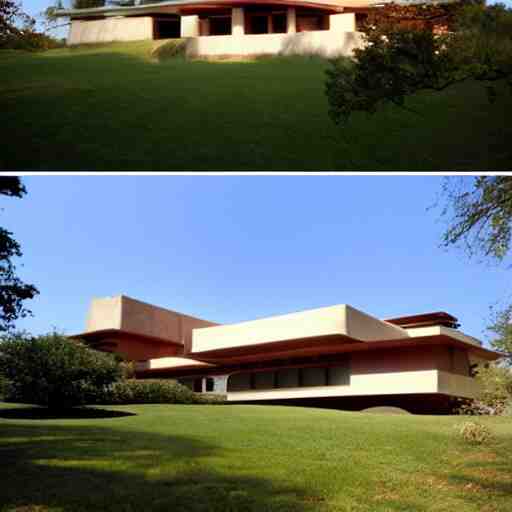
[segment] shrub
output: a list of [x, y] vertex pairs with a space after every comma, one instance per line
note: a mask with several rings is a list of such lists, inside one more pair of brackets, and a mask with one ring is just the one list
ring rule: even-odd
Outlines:
[[180, 56], [184, 56], [186, 52], [186, 48], [187, 42], [183, 39], [173, 39], [166, 42], [155, 47], [152, 51], [151, 56], [156, 59], [160, 62], [173, 58]]
[[466, 421], [460, 426], [459, 433], [462, 438], [467, 442], [473, 444], [481, 444], [487, 442], [492, 436], [491, 432], [488, 427], [482, 424], [470, 421]]
[[76, 340], [71, 340], [57, 333], [47, 335], [35, 337], [19, 334], [4, 338], [0, 345], [0, 374], [9, 381], [6, 400], [13, 402], [29, 403], [41, 405], [56, 409], [61, 409], [89, 403], [96, 394], [122, 377], [122, 368], [112, 355], [93, 350]]
[[6, 395], [7, 397], [8, 389], [8, 382], [1, 374], [0, 376], [0, 400], [5, 400]]
[[477, 415], [502, 415], [508, 403], [512, 402], [512, 372], [508, 367], [497, 364], [490, 364], [490, 365], [478, 367], [476, 378], [482, 388], [479, 397], [473, 400], [465, 399], [460, 401], [458, 412], [462, 414]]
[[142, 380], [132, 379], [128, 379], [114, 383], [108, 387], [99, 391], [95, 398], [95, 403], [109, 405], [162, 403], [175, 404], [218, 403], [224, 402], [223, 398], [217, 395], [203, 395], [195, 393], [188, 388], [173, 380], [146, 379]]

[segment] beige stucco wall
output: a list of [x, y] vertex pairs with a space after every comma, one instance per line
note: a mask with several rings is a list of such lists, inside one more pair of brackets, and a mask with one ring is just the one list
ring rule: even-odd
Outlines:
[[474, 397], [478, 392], [478, 383], [472, 378], [435, 370], [399, 372], [352, 375], [349, 385], [335, 386], [304, 387], [288, 389], [259, 390], [229, 392], [227, 396], [228, 401], [273, 400], [300, 398], [337, 397], [410, 394], [441, 393], [461, 397]]
[[192, 352], [197, 353], [211, 350], [215, 350], [291, 340], [336, 335], [349, 337], [365, 341], [407, 338], [407, 332], [399, 327], [387, 323], [365, 314], [347, 305], [338, 305], [328, 307], [234, 324], [194, 330], [192, 336]]
[[363, 35], [358, 32], [340, 32], [332, 30], [318, 31], [276, 34], [249, 34], [237, 36], [232, 35], [220, 36], [208, 36], [192, 38], [187, 41], [186, 54], [190, 57], [205, 56], [216, 57], [233, 55], [237, 56], [317, 54], [327, 57], [333, 57], [341, 55], [351, 55], [354, 49], [363, 45]]
[[171, 341], [176, 343], [185, 344], [190, 341], [192, 329], [218, 325], [208, 321], [155, 306], [123, 296], [93, 299], [88, 315], [86, 332], [114, 329], [118, 329], [126, 332], [148, 336], [164, 341]]
[[195, 37], [199, 36], [199, 16], [195, 15], [189, 15], [187, 16], [181, 16], [181, 37]]
[[148, 16], [142, 17], [116, 17], [97, 20], [71, 20], [71, 24], [67, 41], [68, 45], [109, 42], [118, 41], [131, 41], [153, 39], [153, 25], [152, 18]]
[[449, 395], [470, 398], [477, 397], [480, 392], [481, 388], [478, 381], [473, 378], [457, 375], [450, 372], [440, 371], [438, 373], [438, 392]]
[[342, 14], [330, 15], [330, 31], [341, 32], [355, 32], [356, 28], [355, 13], [344, 13]]
[[121, 325], [122, 296], [116, 296], [115, 297], [97, 298], [92, 300], [88, 311], [86, 323], [86, 332], [113, 329], [120, 329]]

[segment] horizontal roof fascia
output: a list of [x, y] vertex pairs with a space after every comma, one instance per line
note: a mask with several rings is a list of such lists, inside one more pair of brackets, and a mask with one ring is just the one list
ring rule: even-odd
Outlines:
[[337, 338], [341, 343], [345, 339], [358, 342], [367, 342], [409, 338], [406, 330], [368, 315], [348, 305], [341, 304], [333, 306], [266, 318], [240, 323], [193, 330], [191, 354], [199, 354], [214, 351], [218, 353], [224, 350], [277, 343], [289, 342], [295, 340], [309, 340], [331, 338]]
[[70, 17], [75, 18], [97, 16], [125, 16], [158, 13], [179, 13], [181, 8], [200, 7], [216, 7], [256, 5], [281, 5], [303, 7], [310, 7], [338, 11], [342, 12], [344, 8], [354, 8], [369, 7], [378, 3], [373, 0], [306, 0], [302, 1], [298, 0], [256, 0], [252, 2], [245, 0], [171, 0], [167, 1], [141, 5], [125, 6], [111, 6], [80, 9], [64, 9], [56, 11], [56, 16], [61, 17]]

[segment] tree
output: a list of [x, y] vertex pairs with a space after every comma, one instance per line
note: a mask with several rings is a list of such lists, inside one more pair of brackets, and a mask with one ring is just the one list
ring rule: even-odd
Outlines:
[[[7, 331], [13, 328], [16, 320], [30, 315], [32, 312], [23, 305], [25, 300], [33, 299], [39, 292], [34, 285], [24, 283], [16, 274], [16, 267], [11, 258], [23, 256], [18, 242], [12, 237], [13, 233], [5, 229], [0, 227], [0, 331]], [[0, 193], [7, 196], [20, 198], [26, 193], [26, 189], [18, 177], [0, 177]]]
[[469, 80], [476, 80], [484, 84], [490, 101], [496, 100], [496, 90], [493, 84], [497, 81], [506, 79], [512, 87], [512, 10], [501, 4], [488, 6], [479, 2], [466, 4], [462, 7], [457, 4], [413, 6], [399, 6], [395, 4], [373, 10], [364, 27], [364, 47], [354, 51], [354, 62], [342, 58], [333, 60], [327, 72], [326, 92], [329, 104], [329, 115], [336, 124], [346, 123], [354, 112], [376, 113], [381, 105], [389, 103], [405, 108], [406, 99], [416, 93], [429, 90], [439, 92], [456, 84]]
[[453, 214], [451, 225], [443, 235], [443, 246], [448, 247], [463, 242], [469, 255], [478, 254], [500, 261], [504, 259], [510, 249], [512, 222], [512, 176], [481, 176], [473, 178], [451, 179], [446, 180], [443, 190], [447, 204], [443, 211], [443, 215]]
[[35, 50], [44, 50], [61, 46], [60, 42], [53, 38], [40, 32], [36, 31], [36, 20], [32, 17], [22, 11], [20, 2], [13, 0], [0, 0], [0, 49], [19, 49], [32, 51]]
[[[501, 176], [485, 176], [454, 178], [446, 178], [443, 188], [443, 193], [446, 203], [442, 211], [442, 216], [449, 218], [449, 224], [442, 238], [442, 245], [446, 248], [462, 244], [469, 256], [481, 255], [494, 261], [502, 262], [506, 257], [511, 247], [512, 219], [512, 176], [503, 175]], [[503, 352], [506, 357], [512, 357], [512, 305], [501, 311], [493, 311], [493, 323], [487, 328], [494, 337], [490, 344], [497, 350]]]
[[[449, 216], [450, 224], [443, 236], [442, 243], [444, 247], [457, 246], [462, 242], [469, 255], [481, 254], [485, 257], [500, 262], [504, 260], [510, 250], [512, 222], [512, 176], [477, 176], [479, 177], [449, 178], [445, 180], [443, 191], [446, 202], [442, 215]], [[487, 329], [492, 335], [491, 346], [503, 355], [496, 363], [480, 366], [477, 370], [477, 377], [481, 385], [482, 392], [478, 400], [467, 401], [462, 405], [461, 410], [472, 414], [502, 414], [512, 408], [512, 304], [502, 310], [493, 311], [493, 320]]]
[[34, 337], [23, 334], [8, 335], [0, 343], [0, 373], [8, 382], [6, 399], [9, 401], [42, 405], [54, 409], [62, 409], [95, 402], [95, 396], [113, 383], [121, 379], [124, 371], [113, 355], [97, 351], [76, 340], [71, 340], [57, 332], [42, 336]]
[[25, 30], [33, 30], [36, 21], [31, 17], [22, 11], [20, 3], [15, 0], [0, 0], [0, 48], [4, 48], [10, 45], [13, 39], [21, 37]]
[[44, 31], [47, 32], [55, 30], [70, 25], [69, 17], [64, 19], [58, 15], [58, 11], [65, 9], [61, 0], [56, 0], [55, 4], [47, 7], [40, 15], [44, 27]]
[[[508, 366], [512, 366], [512, 305], [510, 305], [503, 310], [495, 312], [493, 322], [487, 329], [493, 336], [491, 343], [494, 349], [503, 353], [504, 355], [504, 361]], [[510, 390], [512, 394], [512, 386]]]

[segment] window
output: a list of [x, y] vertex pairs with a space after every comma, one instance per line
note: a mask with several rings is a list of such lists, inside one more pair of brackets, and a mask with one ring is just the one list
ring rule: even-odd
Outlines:
[[269, 370], [234, 374], [229, 377], [227, 391], [230, 392], [236, 391], [265, 390], [308, 387], [350, 385], [350, 368], [348, 360], [345, 362], [341, 362], [338, 366], [326, 367], [281, 368], [274, 371]]
[[195, 380], [194, 378], [193, 390], [194, 392], [198, 392], [198, 393], [202, 392], [202, 378], [196, 378]]
[[344, 366], [330, 367], [328, 369], [328, 385], [350, 385], [350, 372], [348, 364]]
[[213, 16], [209, 18], [210, 22], [209, 29], [210, 35], [231, 35], [232, 30], [231, 23], [231, 15], [224, 16], [219, 16], [217, 17]]
[[301, 374], [302, 378], [301, 381], [301, 385], [305, 387], [318, 386], [323, 386], [327, 385], [326, 368], [313, 368], [309, 367], [301, 369]]
[[278, 370], [277, 375], [277, 388], [290, 388], [299, 387], [299, 369], [295, 368], [290, 368], [286, 369], [282, 369]]
[[210, 377], [209, 377], [207, 378], [206, 379], [206, 392], [213, 392], [214, 390], [214, 379]]

